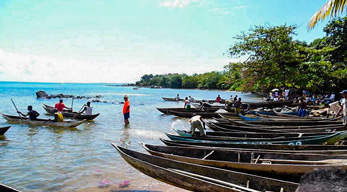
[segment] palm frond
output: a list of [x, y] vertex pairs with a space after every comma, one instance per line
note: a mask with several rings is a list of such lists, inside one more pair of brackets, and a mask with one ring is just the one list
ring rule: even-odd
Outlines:
[[311, 18], [308, 24], [309, 29], [312, 29], [320, 20], [324, 20], [327, 16], [334, 17], [343, 12], [345, 7], [346, 7], [347, 1], [347, 0], [330, 0], [320, 8]]

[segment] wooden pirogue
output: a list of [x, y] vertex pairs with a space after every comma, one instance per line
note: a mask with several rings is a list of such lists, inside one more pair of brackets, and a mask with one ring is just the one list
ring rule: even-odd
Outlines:
[[[216, 147], [200, 145], [194, 145], [186, 144], [186, 142], [168, 140], [160, 139], [162, 142], [168, 146], [190, 147], [196, 148], [211, 149], [225, 150], [246, 151], [255, 151], [259, 152], [278, 153], [301, 153], [308, 154], [306, 153], [315, 154], [322, 154], [326, 155], [330, 154], [335, 155], [335, 154], [347, 156], [347, 149], [326, 149], [322, 150], [318, 149], [309, 149], [303, 150], [289, 149], [285, 150], [281, 149], [263, 149], [262, 147], [258, 147], [259, 145], [247, 146], [250, 147], [255, 147], [253, 148], [248, 148], [243, 145], [242, 144], [240, 148], [236, 145], [233, 147]], [[309, 147], [313, 145], [306, 145], [305, 146], [305, 147]], [[314, 145], [315, 146], [321, 146], [319, 145]], [[277, 147], [280, 145], [276, 145]]]
[[8, 130], [11, 126], [8, 126], [4, 127], [0, 127], [0, 135], [4, 135]]
[[[257, 120], [253, 121], [246, 121], [248, 124], [265, 125], [290, 125], [294, 126], [313, 125], [324, 125], [326, 124], [333, 125], [331, 124], [340, 125], [342, 124], [342, 121], [330, 121], [306, 120], [305, 121], [299, 120], [292, 120], [278, 121], [260, 120]], [[241, 125], [244, 121], [234, 120], [230, 119], [230, 122], [233, 124], [237, 125]], [[240, 121], [241, 123], [241, 124], [239, 123]]]
[[[63, 111], [62, 113], [64, 117], [67, 117], [75, 119], [81, 119], [92, 120], [99, 116], [100, 113], [95, 114], [91, 115], [79, 114], [81, 113], [68, 111]], [[54, 107], [44, 104], [43, 103], [43, 107], [46, 111], [47, 112], [51, 114], [52, 114], [56, 113], [54, 111]]]
[[[184, 108], [158, 108], [156, 109], [165, 114], [171, 114], [170, 110], [171, 111], [182, 112], [186, 112], [186, 109]], [[190, 112], [204, 112], [196, 108], [192, 108], [191, 107]], [[214, 112], [220, 109], [218, 108], [212, 108], [211, 107], [210, 112]]]
[[[174, 111], [170, 111], [170, 113], [176, 116], [181, 117], [185, 117], [190, 118], [194, 116], [199, 115], [204, 118], [208, 118], [219, 117], [219, 114], [221, 113], [210, 112], [184, 112]], [[222, 113], [223, 114], [231, 116], [238, 116], [238, 114], [236, 113]]]
[[[258, 138], [241, 137], [223, 136], [215, 136], [207, 135], [202, 137], [198, 135], [193, 135], [195, 136], [190, 135], [189, 133], [185, 134], [182, 132], [175, 130], [176, 134], [178, 131], [178, 137], [185, 139], [187, 138], [190, 139], [202, 140], [219, 141], [263, 141], [276, 142], [281, 141], [279, 142], [286, 141], [295, 141], [299, 139], [301, 140], [314, 139], [315, 139], [327, 136], [336, 137], [333, 135], [339, 136], [341, 135], [341, 139], [340, 140], [344, 139], [347, 135], [347, 132], [339, 132], [322, 135], [305, 136], [297, 137], [282, 137], [262, 138]], [[176, 135], [168, 134], [169, 138], [172, 136], [176, 137]], [[340, 134], [344, 134], [346, 136], [343, 136]]]
[[284, 139], [253, 139], [251, 138], [242, 140], [237, 138], [235, 140], [233, 139], [229, 139], [223, 140], [222, 138], [200, 137], [185, 137], [174, 135], [167, 133], [165, 133], [167, 137], [168, 137], [172, 140], [187, 141], [195, 142], [208, 143], [222, 143], [229, 144], [227, 143], [246, 144], [277, 144], [298, 145], [320, 144], [334, 144], [342, 139], [346, 138], [347, 133], [345, 132], [337, 132], [330, 135], [317, 136], [315, 137], [310, 138], [306, 138]]
[[176, 98], [172, 98], [162, 97], [165, 101], [183, 101], [183, 99], [179, 99], [177, 100]]
[[27, 124], [39, 126], [43, 126], [60, 127], [75, 127], [81, 124], [87, 120], [77, 121], [70, 121], [58, 122], [54, 122], [51, 120], [45, 119], [29, 120], [28, 118], [24, 117], [21, 118], [21, 117], [4, 114], [1, 114], [7, 121], [12, 122]]
[[[266, 133], [246, 132], [228, 132], [216, 131], [218, 132], [212, 131], [206, 131], [206, 136], [228, 137], [232, 137], [251, 138], [288, 138], [293, 137], [300, 138], [308, 136], [317, 136], [328, 135], [332, 134], [331, 132], [313, 133], [285, 133], [279, 132], [281, 133], [276, 132], [272, 133]], [[194, 136], [192, 136], [190, 132], [184, 130], [180, 130], [172, 129], [179, 135], [185, 137], [197, 137], [200, 135], [200, 131], [196, 131]]]
[[317, 118], [311, 117], [301, 117], [301, 118], [296, 116], [294, 117], [288, 117], [274, 116], [264, 115], [252, 117], [245, 116], [240, 114], [239, 116], [242, 120], [249, 121], [270, 121], [274, 122], [275, 121], [280, 122], [293, 121], [301, 122], [311, 121], [309, 122], [316, 121], [332, 121], [334, 124], [334, 121], [339, 121], [337, 122], [341, 123], [341, 118], [323, 118], [315, 117]]
[[212, 122], [207, 123], [207, 125], [211, 130], [218, 131], [224, 131], [239, 132], [239, 131], [243, 132], [247, 132], [270, 133], [270, 132], [275, 133], [315, 133], [330, 132], [345, 131], [346, 127], [342, 125], [335, 126], [331, 127], [325, 126], [327, 127], [310, 128], [306, 128], [301, 126], [297, 128], [289, 128], [285, 127], [285, 128], [270, 126], [259, 127], [249, 126], [230, 126], [227, 124], [220, 124]]
[[343, 169], [347, 169], [347, 156], [315, 154], [271, 153], [262, 152], [232, 151], [228, 150], [208, 149], [185, 147], [173, 147], [150, 145], [140, 143], [150, 154], [184, 162], [234, 170], [258, 175], [282, 179], [297, 182], [299, 182], [300, 177], [309, 171], [316, 169], [329, 169], [334, 168]]
[[6, 185], [0, 183], [0, 191], [3, 192], [21, 192], [13, 188]]
[[298, 185], [297, 183], [248, 174], [229, 170], [193, 164], [145, 154], [134, 151], [112, 144], [124, 159], [126, 161], [135, 168], [147, 175], [164, 182], [192, 191], [275, 191], [280, 192], [280, 190], [287, 192], [294, 192]]
[[254, 149], [279, 150], [347, 150], [347, 146], [343, 145], [293, 145], [273, 144], [247, 144], [227, 143], [208, 143], [204, 142], [186, 141], [176, 141], [162, 139], [160, 138], [161, 141], [167, 145], [173, 146], [174, 145], [179, 144], [183, 144], [193, 146], [197, 145], [198, 146], [220, 147], [227, 148], [241, 148]]

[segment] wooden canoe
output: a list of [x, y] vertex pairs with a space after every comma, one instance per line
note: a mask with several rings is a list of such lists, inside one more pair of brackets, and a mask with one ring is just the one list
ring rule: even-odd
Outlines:
[[[186, 112], [186, 109], [184, 108], [158, 108], [156, 109], [165, 114], [171, 114], [170, 111], [185, 112]], [[196, 108], [192, 108], [191, 107], [190, 112], [203, 112]], [[214, 112], [220, 109], [218, 108], [211, 108], [210, 112]]]
[[296, 121], [300, 122], [305, 121], [333, 121], [331, 122], [337, 121], [341, 121], [341, 118], [322, 118], [304, 117], [300, 117], [296, 116], [292, 117], [276, 116], [268, 116], [270, 115], [265, 116], [263, 115], [251, 117], [242, 115], [239, 115], [240, 118], [246, 121], [279, 121], [277, 122], [284, 121]]
[[[220, 131], [220, 132], [211, 131], [207, 131], [206, 134], [208, 136], [230, 137], [234, 137], [253, 138], [283, 138], [294, 137], [299, 138], [307, 136], [319, 136], [333, 134], [328, 132], [318, 133], [266, 133], [246, 132], [224, 132]], [[184, 130], [179, 130], [173, 129], [178, 135], [186, 137], [192, 137], [191, 133], [188, 132]], [[194, 136], [199, 136], [201, 132], [197, 131], [196, 131]]]
[[213, 147], [234, 148], [240, 148], [268, 150], [298, 150], [304, 150], [308, 151], [311, 150], [347, 150], [347, 146], [343, 145], [288, 145], [274, 144], [270, 145], [268, 144], [240, 144], [228, 143], [230, 144], [224, 143], [203, 143], [199, 142], [183, 141], [175, 141], [162, 139], [160, 138], [161, 141], [167, 145], [172, 146], [176, 144], [183, 144], [193, 146], [204, 146]]
[[0, 127], [0, 135], [4, 135], [8, 130], [11, 126], [8, 126], [4, 127]]
[[[95, 114], [91, 115], [79, 114], [78, 112], [64, 111], [62, 113], [64, 117], [66, 117], [76, 119], [80, 119], [80, 120], [84, 119], [88, 120], [92, 120], [99, 116], [100, 113]], [[43, 107], [49, 114], [53, 114], [55, 113], [54, 111], [54, 107], [44, 104], [43, 103]]]
[[346, 132], [337, 132], [330, 135], [319, 136], [312, 138], [300, 138], [285, 140], [286, 139], [281, 140], [281, 139], [277, 140], [273, 139], [268, 139], [250, 140], [252, 139], [246, 140], [216, 140], [210, 139], [206, 137], [193, 138], [191, 137], [183, 137], [166, 133], [165, 132], [166, 136], [173, 140], [185, 141], [201, 143], [216, 143], [227, 144], [231, 143], [232, 144], [280, 144], [295, 145], [326, 144], [334, 144], [342, 139], [346, 138], [347, 134]]
[[7, 121], [12, 122], [27, 124], [32, 125], [41, 126], [60, 127], [76, 127], [86, 121], [87, 120], [77, 121], [72, 121], [56, 122], [51, 121], [53, 120], [45, 119], [29, 120], [28, 118], [24, 117], [21, 118], [17, 116], [14, 116], [5, 114], [1, 114]]
[[[181, 117], [185, 117], [190, 118], [194, 116], [199, 115], [203, 117], [204, 118], [208, 118], [219, 117], [219, 113], [211, 112], [184, 112], [170, 111], [170, 113], [176, 116]], [[226, 114], [230, 116], [238, 116], [238, 114], [234, 113], [223, 113]]]
[[269, 153], [255, 152], [233, 151], [210, 149], [179, 147], [172, 147], [160, 146], [141, 144], [150, 154], [162, 157], [184, 162], [233, 170], [269, 177], [282, 179], [295, 182], [299, 182], [301, 176], [310, 171], [317, 169], [330, 169], [334, 168], [343, 169], [347, 169], [347, 161], [346, 156], [334, 156], [319, 154], [303, 154]]
[[298, 183], [285, 181], [259, 176], [239, 172], [223, 169], [176, 161], [161, 157], [149, 155], [134, 151], [112, 144], [124, 159], [126, 161], [135, 168], [147, 175], [164, 182], [192, 191], [271, 191], [280, 191], [281, 189], [287, 192], [294, 192], [298, 185]]
[[[288, 141], [300, 139], [301, 140], [312, 139], [325, 136], [328, 136], [328, 134], [322, 135], [307, 136], [295, 137], [282, 137], [262, 138], [258, 138], [241, 137], [223, 136], [217, 136], [207, 135], [202, 137], [199, 135], [195, 135], [193, 136], [188, 133], [177, 131], [179, 130], [175, 130], [176, 133], [178, 133], [178, 136], [184, 138], [188, 138], [201, 140], [220, 141], [268, 141], [272, 142], [283, 141]], [[330, 135], [337, 134], [335, 133], [330, 133]], [[345, 133], [346, 134], [347, 136], [347, 133]]]
[[[293, 150], [273, 149], [262, 149], [261, 147], [249, 148], [241, 148], [243, 145], [240, 147], [234, 146], [236, 147], [218, 147], [199, 145], [193, 145], [187, 144], [184, 142], [179, 141], [175, 141], [160, 139], [162, 142], [168, 146], [188, 147], [193, 148], [214, 149], [223, 150], [244, 151], [250, 151], [248, 152], [255, 151], [259, 152], [276, 153], [296, 153], [313, 154], [336, 155], [340, 155], [347, 156], [347, 149], [327, 149], [321, 150], [317, 149], [301, 150], [297, 150], [293, 149]], [[304, 145], [305, 147], [309, 146], [313, 146], [311, 145]], [[260, 145], [252, 145], [255, 146], [262, 146]], [[320, 145], [316, 145], [314, 146], [318, 146]], [[323, 146], [327, 146], [329, 145], [325, 145]], [[280, 145], [275, 145], [278, 146]]]
[[0, 191], [3, 192], [21, 192], [13, 188], [6, 185], [0, 183]]
[[285, 128], [280, 127], [266, 126], [261, 127], [243, 126], [232, 126], [232, 125], [210, 122], [206, 122], [207, 125], [211, 130], [218, 131], [245, 132], [251, 132], [268, 133], [272, 132], [273, 133], [315, 133], [330, 132], [345, 131], [346, 127], [342, 125], [342, 126], [319, 127], [315, 128], [297, 127], [289, 128], [291, 127], [283, 127]]
[[[306, 120], [308, 121], [294, 120], [277, 121], [261, 120], [256, 120], [252, 121], [247, 121], [248, 124], [265, 125], [290, 125], [294, 126], [313, 125], [327, 125], [325, 124], [334, 125], [342, 125], [342, 121], [330, 121]], [[231, 123], [236, 124], [234, 125], [239, 125], [238, 121], [230, 119]]]
[[183, 101], [183, 99], [176, 100], [176, 98], [172, 98], [162, 97], [165, 101], [175, 101], [175, 102], [179, 101]]

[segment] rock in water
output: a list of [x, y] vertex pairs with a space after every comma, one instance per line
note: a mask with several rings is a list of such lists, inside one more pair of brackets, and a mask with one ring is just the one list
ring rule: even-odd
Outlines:
[[45, 91], [41, 90], [39, 91], [37, 91], [36, 94], [37, 98], [44, 98], [48, 97], [48, 95]]

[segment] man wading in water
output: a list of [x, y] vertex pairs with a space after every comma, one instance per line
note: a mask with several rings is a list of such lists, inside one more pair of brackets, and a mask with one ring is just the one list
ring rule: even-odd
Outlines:
[[128, 99], [128, 97], [126, 94], [124, 97], [124, 102], [125, 100], [123, 108], [124, 121], [125, 125], [128, 125], [129, 124], [130, 112], [130, 103]]

